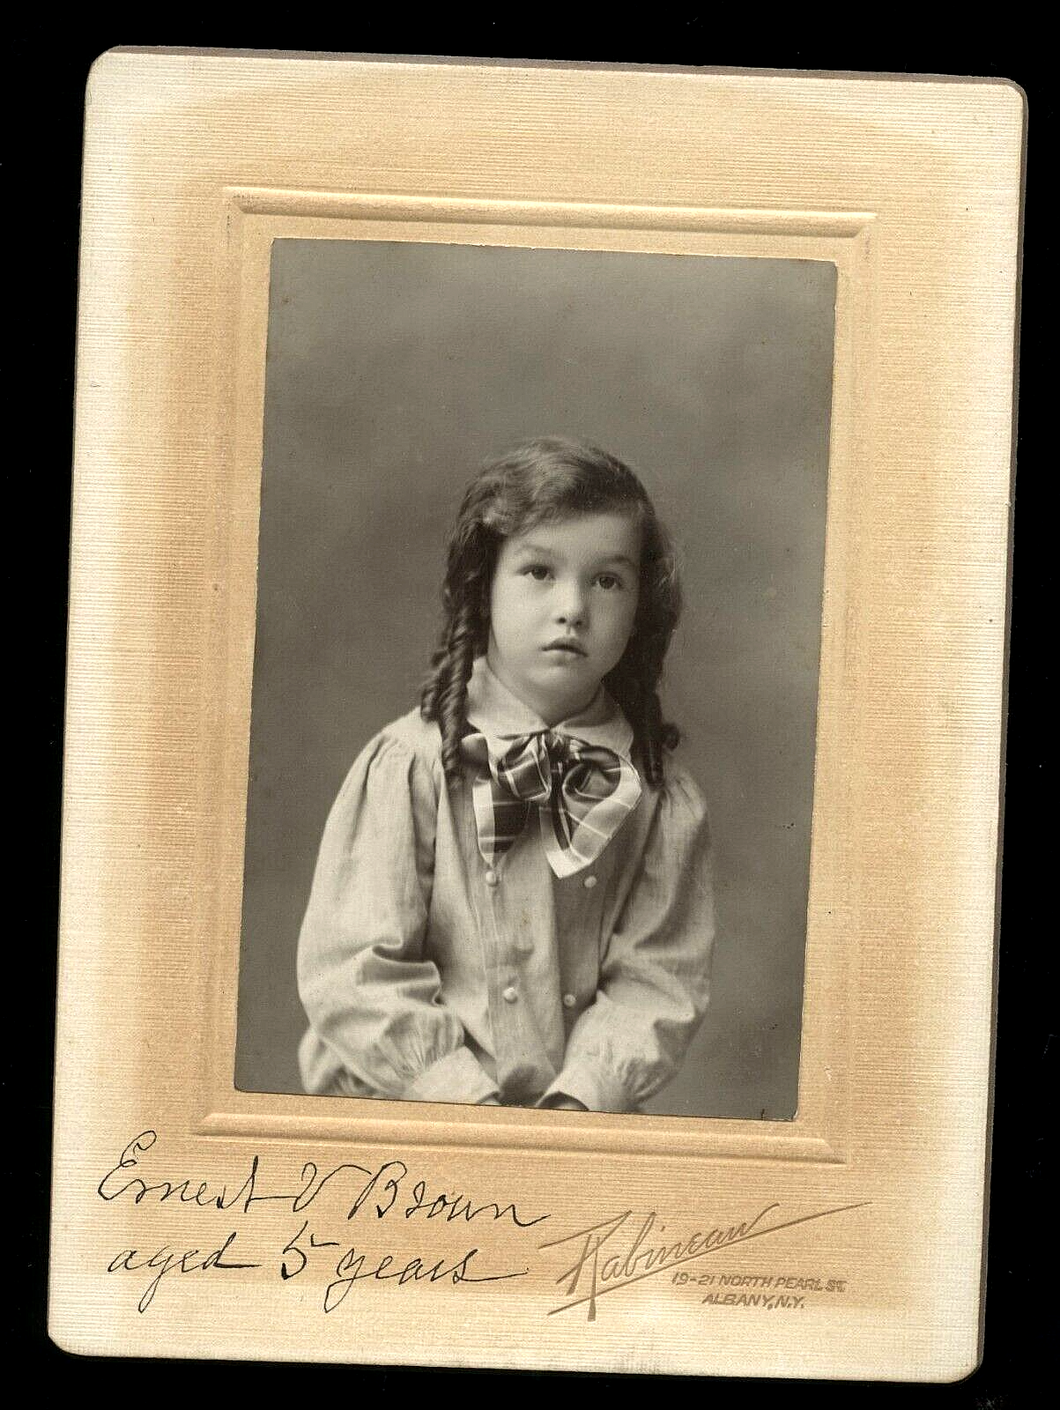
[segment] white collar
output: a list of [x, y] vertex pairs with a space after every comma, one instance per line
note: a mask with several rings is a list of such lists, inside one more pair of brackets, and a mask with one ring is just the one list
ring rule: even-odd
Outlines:
[[633, 730], [621, 709], [602, 684], [592, 702], [584, 709], [552, 726], [548, 725], [497, 678], [483, 654], [475, 660], [467, 691], [467, 721], [487, 736], [499, 738], [542, 732], [550, 729], [557, 734], [565, 734], [589, 744], [608, 748], [631, 763]]

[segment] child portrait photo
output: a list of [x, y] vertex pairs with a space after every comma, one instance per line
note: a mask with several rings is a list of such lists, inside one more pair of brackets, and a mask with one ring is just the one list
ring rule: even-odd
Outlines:
[[378, 240], [287, 239], [272, 243], [235, 1086], [244, 1091], [580, 1111], [788, 1121], [797, 1113], [825, 539], [836, 271], [831, 262]]

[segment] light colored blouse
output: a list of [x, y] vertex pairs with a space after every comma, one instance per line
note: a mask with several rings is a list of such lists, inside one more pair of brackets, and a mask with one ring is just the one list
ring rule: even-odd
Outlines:
[[[669, 756], [662, 788], [643, 787], [640, 801], [590, 868], [560, 879], [548, 865], [537, 826], [530, 822], [503, 858], [488, 867], [478, 849], [470, 782], [448, 787], [442, 770], [440, 730], [413, 711], [384, 729], [363, 749], [341, 788], [326, 825], [298, 948], [299, 991], [310, 1023], [298, 1053], [307, 1092], [448, 1102], [544, 1105], [565, 1096], [594, 1111], [635, 1110], [674, 1074], [707, 1006], [714, 925], [707, 816], [703, 797], [686, 771]], [[468, 693], [469, 724], [494, 737], [549, 728], [498, 681], [482, 657], [476, 662]], [[586, 712], [552, 727], [630, 758], [633, 730], [603, 688]]]

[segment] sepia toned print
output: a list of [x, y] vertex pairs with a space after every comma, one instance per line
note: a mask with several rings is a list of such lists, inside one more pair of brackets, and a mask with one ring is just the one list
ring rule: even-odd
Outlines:
[[[762, 1118], [791, 1117], [797, 1098], [836, 271], [828, 262], [699, 259], [498, 248], [280, 241], [273, 246], [237, 1077], [244, 1089]], [[613, 715], [618, 747], [635, 780], [637, 799], [589, 881], [550, 865], [547, 834], [523, 825], [494, 867], [473, 835], [485, 772], [497, 777], [498, 747], [474, 761], [458, 734], [470, 721], [460, 696], [479, 657], [474, 683], [524, 713], [502, 730], [508, 747], [592, 706], [594, 725]], [[600, 659], [548, 646], [557, 635], [585, 628], [602, 638]], [[517, 551], [559, 533], [543, 564]], [[336, 802], [318, 860], [329, 769]], [[618, 536], [612, 562], [595, 561], [610, 526]], [[489, 741], [496, 701], [485, 700], [481, 734]], [[316, 822], [302, 807], [309, 784], [317, 791]], [[638, 453], [624, 462], [604, 434]], [[505, 596], [536, 578], [535, 596]], [[441, 633], [418, 713], [414, 705]]]

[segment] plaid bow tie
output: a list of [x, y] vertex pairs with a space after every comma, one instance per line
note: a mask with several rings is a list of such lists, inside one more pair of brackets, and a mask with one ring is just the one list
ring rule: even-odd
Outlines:
[[610, 749], [551, 731], [494, 739], [471, 729], [462, 742], [465, 756], [478, 767], [473, 793], [479, 849], [487, 865], [494, 866], [522, 832], [532, 805], [537, 807], [543, 846], [551, 869], [558, 877], [570, 876], [594, 862], [641, 796], [640, 778], [631, 764]]

